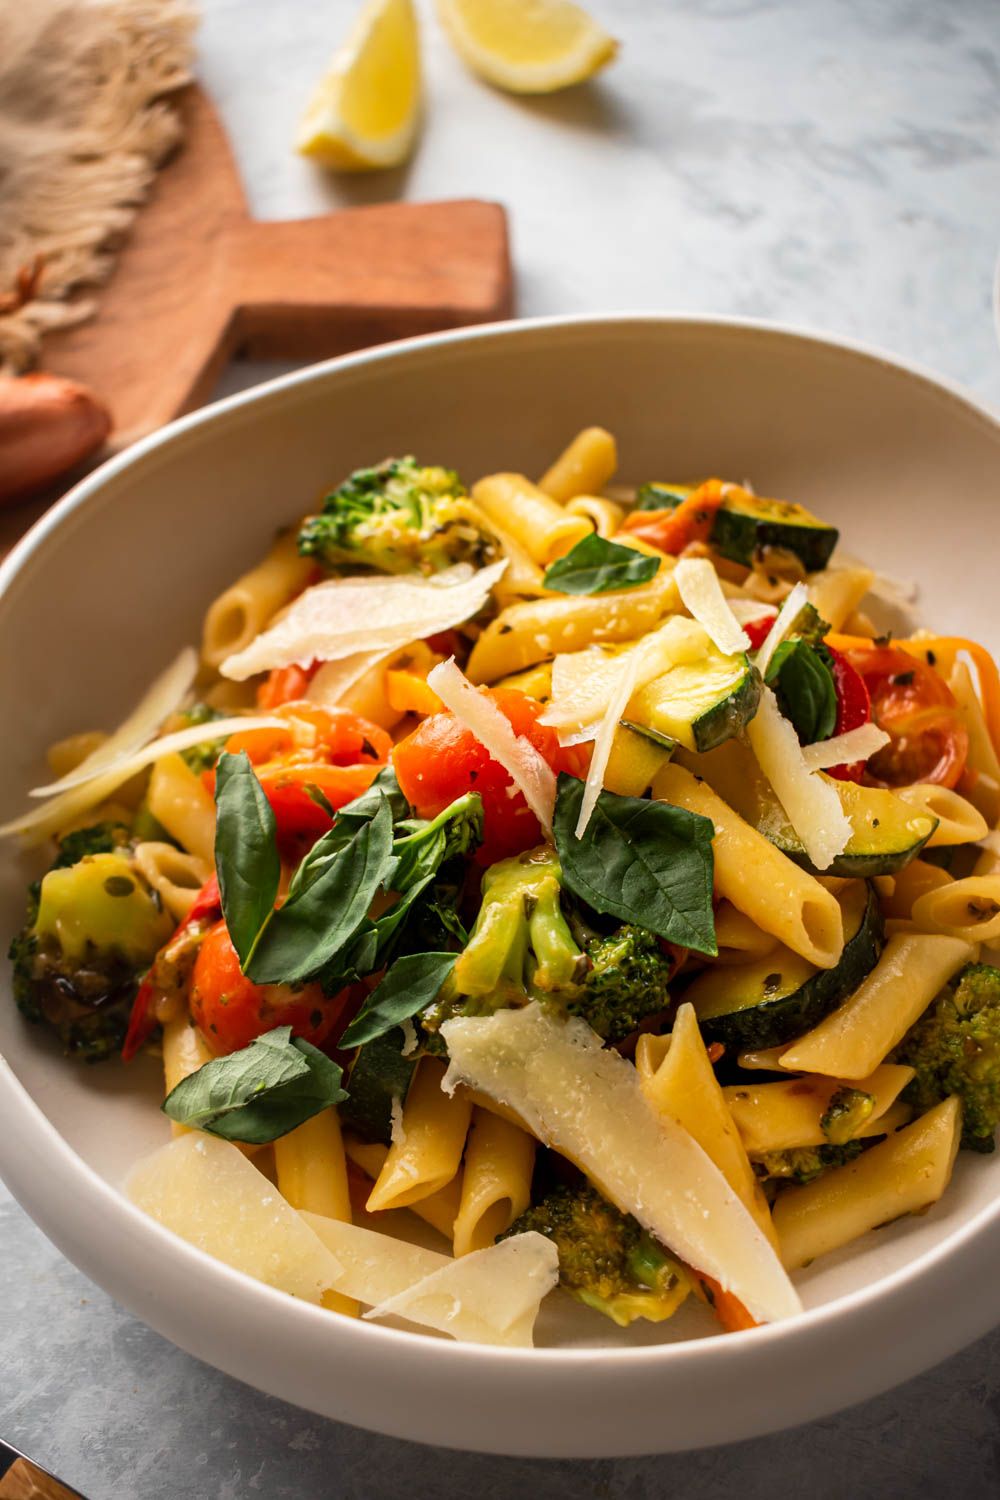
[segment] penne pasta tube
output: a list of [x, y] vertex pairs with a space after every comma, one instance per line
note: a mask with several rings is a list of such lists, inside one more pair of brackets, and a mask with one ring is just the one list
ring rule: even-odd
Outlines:
[[938, 819], [938, 825], [927, 841], [927, 847], [941, 847], [977, 842], [989, 832], [986, 820], [974, 805], [954, 790], [935, 784], [921, 783], [896, 789], [896, 795], [910, 805]]
[[[410, 1205], [408, 1210], [427, 1223], [448, 1240], [452, 1239], [461, 1196], [461, 1171], [441, 1189]], [[374, 1182], [378, 1178], [390, 1149], [382, 1142], [364, 1142], [352, 1137], [347, 1137], [344, 1148], [347, 1159]]]
[[475, 1107], [466, 1148], [459, 1208], [454, 1224], [454, 1255], [461, 1256], [492, 1245], [529, 1206], [536, 1142], [526, 1131], [489, 1111]]
[[780, 1058], [781, 1069], [855, 1080], [868, 1077], [906, 1033], [956, 971], [974, 957], [975, 950], [970, 943], [951, 936], [897, 932], [888, 941], [879, 961], [854, 994], [807, 1034], [791, 1045]]
[[409, 1206], [439, 1191], [455, 1177], [460, 1167], [471, 1115], [471, 1103], [466, 1099], [445, 1094], [440, 1086], [446, 1067], [441, 1060], [426, 1055], [420, 1060], [403, 1106], [401, 1119], [383, 1165], [366, 1205], [369, 1212]]
[[834, 631], [839, 631], [847, 619], [857, 608], [869, 590], [874, 579], [874, 571], [864, 567], [829, 568], [809, 577], [809, 599], [823, 620], [827, 620]]
[[179, 753], [171, 753], [160, 758], [153, 767], [147, 794], [147, 802], [150, 813], [184, 849], [214, 869], [215, 804], [200, 779], [186, 764]]
[[893, 891], [882, 900], [883, 914], [890, 919], [906, 919], [910, 917], [914, 903], [920, 897], [930, 891], [939, 889], [950, 884], [953, 878], [943, 869], [919, 858], [912, 860], [896, 874]]
[[659, 772], [653, 784], [653, 796], [710, 818], [714, 824], [715, 890], [739, 910], [797, 954], [822, 968], [832, 968], [842, 953], [844, 941], [841, 908], [835, 897], [742, 819], [707, 784], [672, 762]]
[[762, 958], [774, 950], [778, 941], [774, 934], [764, 931], [748, 916], [727, 900], [722, 900], [716, 910], [715, 919], [716, 940], [719, 950], [716, 960], [718, 964], [731, 965], [749, 962]]
[[186, 917], [200, 890], [211, 874], [213, 866], [193, 855], [185, 853], [174, 845], [156, 841], [144, 841], [136, 847], [133, 858], [135, 866], [151, 888], [156, 891], [167, 911], [179, 922]]
[[974, 875], [926, 891], [914, 901], [911, 914], [914, 924], [920, 929], [934, 933], [942, 933], [974, 943], [994, 943], [1000, 936], [1000, 874]]
[[616, 534], [620, 529], [625, 513], [624, 509], [612, 501], [588, 494], [581, 494], [567, 503], [566, 508], [568, 514], [586, 517], [591, 521], [598, 535], [605, 539], [616, 538]]
[[773, 1216], [780, 1243], [783, 1262], [788, 1270], [800, 1267], [903, 1215], [922, 1212], [938, 1200], [949, 1183], [961, 1137], [961, 1111], [958, 1099], [951, 1097], [848, 1164], [828, 1171], [809, 1185], [786, 1188], [775, 1204]]
[[243, 575], [214, 601], [205, 615], [202, 642], [202, 658], [207, 667], [218, 668], [227, 657], [244, 649], [285, 605], [306, 586], [315, 570], [312, 558], [300, 556], [297, 543], [297, 532], [293, 529], [280, 536], [261, 563]]
[[[273, 1147], [278, 1191], [294, 1209], [324, 1216], [328, 1219], [351, 1223], [351, 1210], [345, 1154], [336, 1108], [330, 1107], [320, 1112], [274, 1142]], [[343, 1315], [357, 1318], [360, 1310], [357, 1300], [328, 1288], [323, 1294], [322, 1305]]]
[[624, 591], [588, 596], [549, 597], [527, 600], [509, 606], [483, 631], [472, 650], [465, 672], [475, 683], [490, 683], [561, 654], [579, 651], [592, 644], [630, 642], [652, 630], [677, 603], [678, 595], [671, 567], [664, 565], [648, 584]]
[[597, 494], [609, 483], [617, 468], [617, 447], [613, 435], [603, 428], [595, 426], [582, 429], [540, 479], [537, 487], [561, 505], [579, 496]]
[[[184, 1079], [213, 1059], [213, 1054], [199, 1031], [186, 1014], [164, 1021], [162, 1031], [162, 1054], [164, 1073], [164, 1088], [165, 1098]], [[190, 1127], [171, 1120], [170, 1125], [172, 1135], [179, 1136], [188, 1133]]]
[[523, 475], [511, 473], [500, 473], [480, 479], [473, 487], [472, 498], [491, 522], [503, 527], [528, 553], [535, 563], [544, 568], [571, 549], [574, 544], [593, 532], [593, 524], [587, 517], [570, 515], [548, 495]]
[[871, 1112], [853, 1134], [860, 1137], [885, 1133], [882, 1118], [914, 1075], [913, 1068], [883, 1063], [867, 1078], [851, 1082], [819, 1075], [760, 1084], [740, 1084], [727, 1087], [722, 1091], [746, 1151], [755, 1155], [830, 1143], [821, 1123], [835, 1095], [845, 1088], [868, 1094], [873, 1101]]
[[677, 1121], [687, 1130], [714, 1163], [772, 1244], [776, 1245], [770, 1212], [707, 1054], [692, 1005], [681, 1004], [670, 1036], [641, 1035], [636, 1046], [636, 1065], [643, 1094], [654, 1110]]

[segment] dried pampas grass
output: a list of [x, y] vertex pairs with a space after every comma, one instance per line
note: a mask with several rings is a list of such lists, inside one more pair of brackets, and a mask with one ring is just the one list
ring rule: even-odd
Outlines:
[[35, 362], [44, 332], [83, 321], [96, 306], [88, 292], [110, 275], [118, 248], [147, 192], [156, 169], [180, 139], [180, 122], [165, 95], [189, 82], [197, 15], [191, 0], [34, 0], [0, 7], [0, 371], [14, 374]]

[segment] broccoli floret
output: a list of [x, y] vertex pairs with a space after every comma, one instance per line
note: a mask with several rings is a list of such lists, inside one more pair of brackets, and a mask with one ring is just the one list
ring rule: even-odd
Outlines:
[[752, 1164], [757, 1176], [765, 1181], [784, 1180], [800, 1184], [811, 1182], [829, 1169], [843, 1165], [857, 1158], [871, 1141], [854, 1139], [840, 1144], [793, 1148], [765, 1153], [753, 1159]]
[[922, 1113], [951, 1095], [961, 1099], [963, 1120], [962, 1147], [986, 1153], [995, 1150], [995, 1132], [1000, 1119], [1000, 969], [986, 964], [970, 964], [961, 970], [904, 1037], [896, 1051], [894, 1061], [913, 1067], [917, 1074], [901, 1095]]
[[588, 1184], [577, 1187], [559, 1186], [518, 1218], [503, 1237], [534, 1230], [553, 1240], [559, 1252], [559, 1284], [578, 1300], [606, 1315], [623, 1328], [639, 1318], [657, 1322], [670, 1317], [688, 1294], [691, 1284], [684, 1269], [629, 1215], [622, 1214]]
[[609, 936], [592, 938], [584, 947], [589, 966], [579, 995], [568, 1000], [568, 1010], [583, 1017], [602, 1038], [613, 1043], [631, 1034], [648, 1017], [664, 1010], [669, 1003], [668, 984], [673, 962], [663, 951], [655, 934], [627, 923]]
[[140, 977], [172, 930], [173, 923], [132, 865], [126, 830], [120, 824], [100, 824], [62, 839], [57, 857], [46, 877], [30, 886], [26, 925], [10, 944], [15, 1002], [26, 1018], [55, 1032], [66, 1053], [94, 1062], [120, 1049]]
[[481, 566], [499, 555], [498, 541], [489, 533], [454, 471], [420, 465], [411, 457], [387, 460], [373, 468], [357, 470], [325, 499], [322, 514], [306, 519], [298, 535], [299, 552], [314, 557], [330, 569], [362, 566], [394, 574], [417, 571], [429, 576], [461, 561]]
[[[225, 746], [225, 738], [205, 741], [180, 752], [181, 757], [195, 774], [214, 768]], [[171, 729], [179, 729], [213, 722], [225, 716], [222, 712], [204, 703], [197, 703], [188, 708], [180, 711], [171, 719]]]
[[445, 1021], [456, 1015], [479, 1015], [538, 999], [575, 995], [587, 971], [587, 958], [574, 939], [561, 907], [560, 865], [552, 849], [545, 847], [494, 864], [486, 871], [482, 883], [482, 905], [466, 945], [438, 999], [420, 1015], [423, 1029], [433, 1037]]
[[608, 935], [596, 934], [579, 921], [577, 937], [562, 909], [561, 870], [552, 848], [546, 846], [489, 867], [482, 881], [483, 903], [469, 939], [441, 995], [420, 1019], [426, 1031], [433, 1035], [451, 1016], [485, 1014], [534, 999], [585, 1019], [604, 1040], [616, 1042], [631, 1034], [647, 1016], [664, 1010], [668, 1002], [667, 982], [672, 967], [654, 935], [627, 923]]

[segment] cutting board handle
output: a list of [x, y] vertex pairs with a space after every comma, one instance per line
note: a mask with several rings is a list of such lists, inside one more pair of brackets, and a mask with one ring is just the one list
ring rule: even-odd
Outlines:
[[481, 320], [484, 306], [503, 318], [511, 312], [511, 282], [505, 213], [498, 204], [474, 200], [358, 207], [314, 219], [291, 222], [246, 222], [233, 228], [227, 248], [222, 299], [237, 311], [232, 334], [236, 352], [257, 357], [319, 358], [333, 351]]

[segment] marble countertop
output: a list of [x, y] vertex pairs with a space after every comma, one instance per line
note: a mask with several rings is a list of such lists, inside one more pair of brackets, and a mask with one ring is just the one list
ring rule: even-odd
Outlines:
[[[595, 0], [591, 7], [624, 42], [620, 62], [597, 84], [554, 99], [529, 101], [502, 96], [467, 76], [427, 14], [424, 40], [431, 101], [423, 140], [411, 167], [379, 177], [334, 184], [288, 153], [295, 120], [321, 61], [342, 33], [356, 0], [204, 0], [201, 72], [233, 136], [254, 211], [260, 217], [300, 217], [343, 203], [472, 195], [500, 199], [511, 211], [520, 314], [608, 310], [672, 310], [765, 317], [864, 340], [920, 362], [1000, 404], [1000, 357], [991, 317], [991, 290], [1000, 237], [1000, 13], [996, 0]], [[512, 1497], [717, 1500], [736, 1484], [746, 1500], [782, 1492], [827, 1497], [995, 1496], [1000, 1488], [1000, 1331], [892, 1394], [807, 1428], [735, 1446], [666, 1458], [548, 1463], [448, 1454], [340, 1427], [260, 1395], [190, 1359], [127, 1315], [61, 1257], [8, 1197], [0, 1198], [0, 1432], [95, 1500], [278, 1500]], [[220, 388], [234, 389], [270, 372], [261, 365], [230, 370]]]

